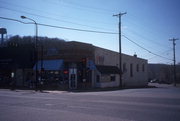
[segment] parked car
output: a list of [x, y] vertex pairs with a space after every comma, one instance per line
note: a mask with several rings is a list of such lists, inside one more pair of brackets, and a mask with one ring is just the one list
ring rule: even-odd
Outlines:
[[150, 83], [158, 83], [159, 82], [158, 79], [154, 79], [150, 80]]

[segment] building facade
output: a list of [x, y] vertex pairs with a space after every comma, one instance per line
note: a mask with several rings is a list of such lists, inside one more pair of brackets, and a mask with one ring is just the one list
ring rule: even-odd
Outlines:
[[[128, 87], [137, 86], [135, 87], [147, 86], [148, 81], [147, 68], [147, 60], [143, 59], [137, 57], [137, 55], [131, 56], [123, 54], [122, 55], [122, 84], [124, 87]], [[99, 84], [96, 80], [96, 86], [103, 87], [115, 87], [119, 85], [119, 76], [120, 70], [115, 69], [118, 68], [119, 68], [119, 53], [109, 50], [97, 47], [95, 47], [95, 63], [98, 67], [98, 65], [109, 67], [109, 70], [113, 70], [109, 73], [103, 74], [102, 72], [101, 77], [102, 78], [100, 82]], [[107, 79], [104, 79], [105, 78]]]
[[[94, 88], [98, 87], [102, 88], [109, 87], [118, 87], [120, 83], [120, 79], [119, 75], [120, 71], [119, 66], [119, 54], [120, 53], [109, 50], [94, 46], [90, 44], [83, 43], [77, 42], [66, 42], [61, 45], [62, 46], [52, 47], [44, 47], [47, 49], [44, 49], [43, 54], [43, 59], [45, 62], [55, 60], [62, 60], [63, 62], [61, 65], [61, 69], [59, 68], [61, 71], [62, 69], [61, 75], [63, 75], [68, 74], [65, 79], [59, 79], [63, 81], [62, 84], [67, 84], [66, 87], [69, 88], [73, 89], [82, 88]], [[123, 54], [122, 55], [122, 73], [123, 71], [122, 78], [123, 82], [122, 83], [124, 87], [130, 87], [134, 86], [138, 87], [147, 86], [148, 79], [147, 78], [147, 60], [139, 58], [136, 56], [131, 56]], [[65, 85], [60, 86], [65, 88]], [[49, 70], [48, 68], [45, 68], [45, 70]], [[40, 51], [39, 56], [41, 55], [42, 51], [41, 53]], [[47, 62], [46, 65], [43, 66], [47, 67]]]
[[[15, 72], [16, 82], [19, 85], [25, 86], [34, 87], [36, 82], [43, 81], [44, 88], [48, 88], [67, 89], [80, 89], [97, 88], [114, 87], [118, 87], [120, 83], [120, 79], [119, 75], [121, 71], [120, 72], [119, 65], [119, 53], [109, 50], [94, 46], [91, 44], [71, 41], [73, 42], [58, 42], [54, 44], [50, 43], [43, 43], [38, 49], [38, 53], [37, 57], [38, 59], [37, 63], [35, 63], [33, 67], [24, 68], [16, 68]], [[122, 54], [122, 83], [124, 87], [139, 86], [137, 87], [147, 86], [148, 79], [147, 78], [147, 60], [139, 58], [136, 56], [131, 56]], [[36, 66], [38, 71], [36, 74]]]

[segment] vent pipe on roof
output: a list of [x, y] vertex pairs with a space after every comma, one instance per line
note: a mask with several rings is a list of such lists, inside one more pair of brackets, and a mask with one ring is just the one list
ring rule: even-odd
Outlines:
[[137, 57], [137, 54], [135, 52], [134, 57], [138, 58]]

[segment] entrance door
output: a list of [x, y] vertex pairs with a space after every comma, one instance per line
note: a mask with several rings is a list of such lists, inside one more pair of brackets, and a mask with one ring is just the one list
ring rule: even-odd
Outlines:
[[77, 87], [77, 69], [75, 68], [70, 68], [69, 71], [69, 88], [72, 89], [76, 89]]

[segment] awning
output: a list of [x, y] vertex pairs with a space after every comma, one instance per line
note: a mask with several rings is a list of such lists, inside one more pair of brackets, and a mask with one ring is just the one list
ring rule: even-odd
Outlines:
[[[64, 61], [62, 60], [44, 60], [42, 61], [43, 65], [42, 68], [43, 66], [44, 70], [63, 70], [63, 65]], [[41, 61], [38, 61], [38, 65], [37, 66], [39, 71], [41, 68]], [[36, 63], [33, 68], [35, 71], [36, 67]]]
[[96, 65], [98, 71], [103, 74], [119, 74], [120, 73], [120, 69], [116, 66], [108, 66], [100, 65]]
[[93, 61], [92, 60], [88, 60], [87, 67], [91, 70], [95, 70], [96, 68], [96, 67]]

